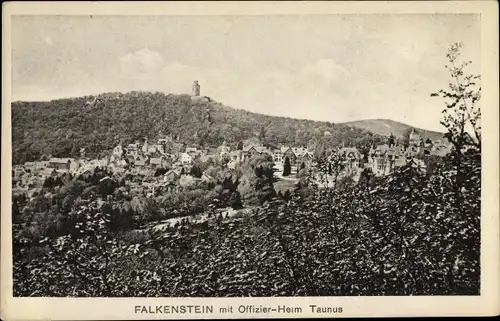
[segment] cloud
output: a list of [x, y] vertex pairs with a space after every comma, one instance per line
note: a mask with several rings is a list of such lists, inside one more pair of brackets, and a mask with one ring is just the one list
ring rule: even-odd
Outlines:
[[129, 76], [136, 77], [144, 77], [153, 76], [153, 74], [161, 70], [164, 64], [164, 61], [162, 57], [158, 52], [150, 50], [149, 48], [144, 48], [133, 53], [130, 53], [125, 55], [120, 58], [120, 62], [121, 68], [124, 73]]

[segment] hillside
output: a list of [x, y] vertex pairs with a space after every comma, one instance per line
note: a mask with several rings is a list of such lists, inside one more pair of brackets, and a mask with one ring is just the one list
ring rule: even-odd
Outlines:
[[443, 139], [443, 133], [436, 132], [413, 127], [409, 125], [395, 121], [387, 119], [372, 119], [368, 120], [362, 120], [343, 123], [346, 125], [349, 125], [357, 128], [372, 132], [376, 134], [384, 136], [388, 136], [392, 133], [399, 138], [403, 138], [406, 132], [413, 128], [420, 134], [433, 140]]
[[231, 108], [209, 99], [193, 99], [188, 95], [167, 95], [162, 93], [136, 92], [123, 93], [109, 93], [96, 96], [61, 99], [45, 102], [12, 102], [12, 116], [13, 162], [16, 164], [51, 156], [60, 157], [73, 157], [79, 155], [80, 148], [85, 148], [88, 156], [98, 155], [108, 151], [119, 143], [126, 144], [146, 137], [153, 139], [161, 135], [173, 135], [182, 143], [218, 147], [224, 140], [234, 145], [247, 139], [258, 137], [267, 144], [276, 145], [282, 143], [293, 145], [306, 146], [320, 140], [325, 140], [330, 144], [338, 144], [342, 142], [353, 145], [365, 145], [382, 139], [368, 131], [343, 124], [269, 116]]

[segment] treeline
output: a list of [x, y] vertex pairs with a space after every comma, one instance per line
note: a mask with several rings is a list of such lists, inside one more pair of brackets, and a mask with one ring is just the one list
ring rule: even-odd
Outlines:
[[350, 145], [368, 145], [380, 137], [365, 131], [340, 124], [262, 115], [228, 107], [210, 100], [202, 101], [192, 101], [189, 95], [166, 95], [162, 93], [133, 92], [125, 94], [103, 94], [96, 100], [94, 96], [55, 100], [47, 102], [12, 102], [12, 117], [13, 163], [18, 164], [50, 156], [59, 157], [75, 157], [80, 155], [80, 149], [84, 148], [89, 156], [102, 156], [119, 143], [130, 143], [148, 137], [153, 139], [160, 134], [170, 134], [183, 143], [209, 147], [218, 146], [225, 140], [235, 146], [240, 142], [254, 138], [265, 144], [273, 146], [282, 143], [306, 147], [320, 140], [325, 140], [331, 144], [339, 144], [343, 142]]

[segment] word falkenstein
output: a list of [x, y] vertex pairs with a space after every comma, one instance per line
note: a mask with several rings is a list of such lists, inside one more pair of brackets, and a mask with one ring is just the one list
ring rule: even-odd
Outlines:
[[180, 313], [182, 314], [187, 313], [204, 314], [213, 313], [213, 306], [209, 305], [203, 306], [205, 305], [187, 305], [171, 306], [167, 305], [147, 306], [143, 306], [137, 305], [139, 306], [135, 306], [135, 313], [161, 314]]

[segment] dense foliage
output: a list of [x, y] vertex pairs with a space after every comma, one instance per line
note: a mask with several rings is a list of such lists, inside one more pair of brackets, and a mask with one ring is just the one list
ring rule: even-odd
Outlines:
[[476, 153], [464, 156], [466, 176], [461, 187], [462, 197], [457, 201], [451, 182], [455, 172], [451, 161], [439, 163], [430, 177], [418, 169], [408, 166], [383, 179], [373, 180], [369, 177], [360, 184], [344, 189], [310, 189], [307, 194], [296, 191], [288, 201], [274, 200], [242, 217], [224, 220], [220, 217], [202, 224], [186, 223], [161, 233], [145, 232], [142, 240], [132, 244], [130, 238], [110, 237], [112, 216], [106, 214], [97, 202], [74, 206], [69, 216], [74, 227], [64, 236], [36, 241], [15, 239], [14, 277], [15, 295], [28, 296], [208, 296], [383, 295], [436, 295], [455, 294], [470, 295], [479, 293], [480, 199], [480, 157]]
[[[346, 125], [270, 116], [234, 109], [212, 101], [193, 101], [189, 95], [167, 95], [160, 93], [131, 92], [126, 94], [102, 94], [95, 103], [91, 103], [95, 97], [86, 97], [54, 100], [47, 102], [16, 102], [12, 103], [13, 143], [13, 163], [18, 164], [50, 156], [59, 157], [78, 156], [81, 148], [85, 148], [88, 156], [97, 156], [111, 149], [119, 143], [128, 143], [148, 137], [152, 140], [160, 134], [170, 134], [181, 142], [205, 146], [218, 146], [225, 140], [233, 144], [235, 149], [245, 140], [258, 137], [262, 143], [271, 145], [286, 144], [306, 146], [320, 139], [326, 139], [333, 144], [339, 144], [343, 141], [349, 144], [363, 144], [368, 145], [380, 137], [359, 129], [352, 128]], [[324, 137], [326, 131], [332, 135]]]

